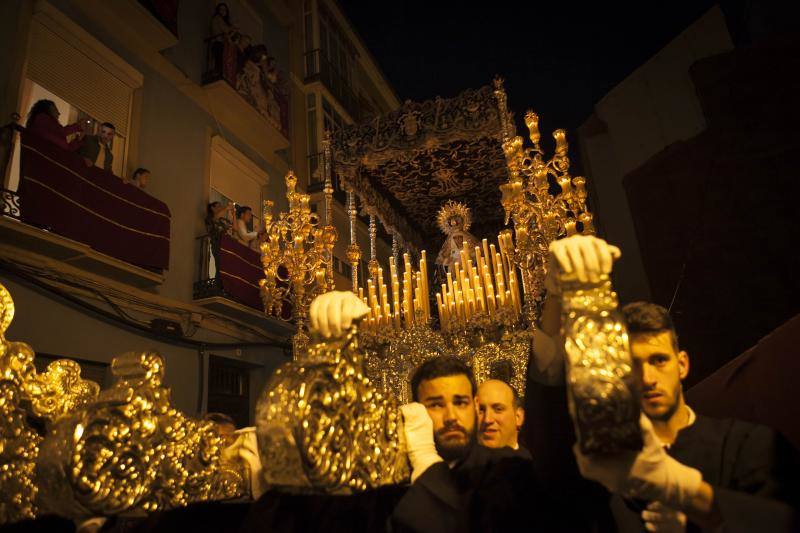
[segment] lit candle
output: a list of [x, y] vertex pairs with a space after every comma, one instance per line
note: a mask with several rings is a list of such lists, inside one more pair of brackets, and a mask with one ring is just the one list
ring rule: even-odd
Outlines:
[[438, 313], [440, 319], [440, 323], [442, 331], [447, 331], [447, 320], [443, 304], [441, 293], [437, 292], [436, 296]]
[[495, 294], [493, 285], [487, 274], [486, 285], [486, 292], [488, 308], [490, 313], [494, 313], [496, 310]]
[[476, 274], [474, 277], [474, 285], [476, 293], [476, 297], [478, 304], [478, 306], [481, 312], [486, 312], [486, 303], [484, 297], [484, 291], [480, 279], [480, 277]]
[[518, 299], [518, 294], [516, 291], [516, 285], [514, 275], [509, 280], [509, 294], [515, 313], [519, 313], [521, 309]]
[[423, 301], [426, 320], [430, 318], [430, 305], [429, 296], [428, 277], [427, 266], [426, 251], [422, 250], [421, 254], [420, 267]]
[[[483, 251], [485, 260], [485, 264], [490, 266], [491, 263], [490, 258], [493, 257], [489, 255], [488, 239], [483, 239], [482, 242]], [[490, 275], [492, 274], [490, 271]]]
[[447, 281], [448, 293], [453, 294], [454, 294], [453, 279], [452, 275], [450, 271], [448, 271], [446, 275]]

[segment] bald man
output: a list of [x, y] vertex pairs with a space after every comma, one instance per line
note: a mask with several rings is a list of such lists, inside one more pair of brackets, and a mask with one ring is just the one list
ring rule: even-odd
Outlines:
[[486, 447], [493, 448], [509, 447], [513, 449], [519, 449], [518, 434], [524, 420], [524, 412], [518, 394], [511, 386], [501, 380], [491, 379], [484, 382], [479, 386], [476, 398], [479, 428], [478, 437], [479, 443]]

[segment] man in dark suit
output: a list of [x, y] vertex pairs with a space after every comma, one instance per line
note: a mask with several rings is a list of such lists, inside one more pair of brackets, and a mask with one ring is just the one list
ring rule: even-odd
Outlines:
[[96, 166], [110, 172], [112, 171], [113, 157], [111, 146], [115, 133], [115, 128], [113, 124], [104, 121], [97, 135], [85, 136], [79, 152], [83, 157], [87, 167]]
[[[624, 307], [622, 311], [628, 329], [633, 367], [641, 395], [642, 427], [645, 444], [641, 452], [604, 456], [585, 456], [575, 449], [578, 468], [586, 478], [599, 482], [613, 493], [611, 504], [620, 531], [692, 531], [702, 527], [728, 531], [796, 531], [799, 525], [793, 511], [798, 507], [797, 455], [784, 439], [772, 429], [742, 421], [714, 419], [698, 415], [685, 403], [682, 384], [689, 371], [689, 355], [679, 347], [677, 335], [667, 310], [655, 304], [638, 302]], [[586, 236], [576, 236], [552, 243], [547, 298], [543, 306], [541, 329], [534, 334], [534, 362], [529, 369], [535, 381], [563, 389], [563, 340], [559, 338], [560, 308], [555, 272], [559, 269], [584, 281], [598, 281], [600, 274], [609, 274], [621, 251], [602, 240]], [[565, 414], [559, 419], [569, 420]]]
[[529, 452], [509, 447], [487, 448], [477, 443], [476, 386], [471, 370], [460, 360], [452, 357], [439, 357], [420, 365], [412, 379], [412, 392], [415, 402], [402, 406], [404, 429], [412, 472], [412, 484], [394, 510], [392, 518], [392, 531], [424, 531], [428, 532], [537, 530], [552, 531], [559, 528], [554, 519], [558, 516], [556, 507], [535, 474]]

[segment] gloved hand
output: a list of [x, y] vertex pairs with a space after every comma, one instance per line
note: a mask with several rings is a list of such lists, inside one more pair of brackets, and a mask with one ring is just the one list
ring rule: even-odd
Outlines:
[[400, 407], [403, 417], [403, 425], [409, 459], [412, 469], [411, 479], [412, 483], [433, 464], [443, 461], [435, 449], [433, 423], [424, 405], [415, 402], [406, 404]]
[[585, 477], [603, 484], [607, 489], [625, 497], [661, 502], [668, 507], [681, 510], [686, 509], [699, 490], [702, 482], [702, 475], [698, 470], [684, 465], [668, 455], [655, 435], [651, 421], [642, 413], [640, 420], [643, 435], [644, 447], [638, 452], [627, 452], [611, 455], [584, 456], [576, 444], [573, 449], [580, 472]]
[[237, 437], [233, 444], [221, 451], [222, 460], [231, 461], [241, 461], [246, 467], [249, 475], [250, 489], [253, 500], [257, 500], [267, 489], [266, 482], [263, 476], [263, 469], [259, 454], [255, 427], [248, 427], [236, 431]]
[[618, 247], [609, 244], [602, 239], [591, 236], [576, 235], [555, 241], [549, 245], [548, 268], [544, 287], [552, 294], [559, 294], [558, 277], [560, 271], [566, 274], [574, 274], [580, 282], [597, 282], [602, 274], [610, 274], [614, 261], [622, 255]]
[[666, 533], [684, 533], [686, 529], [687, 518], [685, 514], [681, 512], [665, 506], [659, 502], [651, 502], [641, 515], [646, 531]]
[[332, 291], [319, 296], [312, 301], [309, 314], [311, 331], [319, 334], [324, 338], [338, 337], [349, 330], [354, 320], [362, 319], [369, 311], [369, 307], [362, 302], [355, 294], [349, 291]]

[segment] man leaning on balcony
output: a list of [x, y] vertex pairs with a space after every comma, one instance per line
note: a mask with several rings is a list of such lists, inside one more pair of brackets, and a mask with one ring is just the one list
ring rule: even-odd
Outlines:
[[79, 152], [83, 157], [87, 167], [96, 166], [112, 173], [113, 155], [111, 149], [111, 144], [115, 134], [115, 129], [114, 125], [108, 122], [104, 122], [101, 126], [98, 134], [85, 137]]

